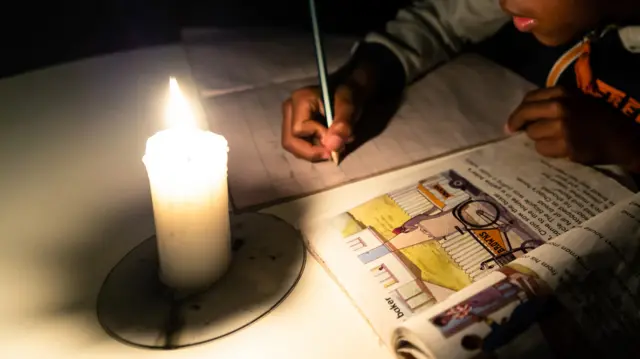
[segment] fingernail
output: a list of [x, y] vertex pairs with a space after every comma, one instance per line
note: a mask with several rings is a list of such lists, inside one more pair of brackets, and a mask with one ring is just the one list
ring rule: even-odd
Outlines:
[[331, 156], [331, 153], [329, 152], [324, 152], [322, 155], [322, 159], [325, 160], [329, 160]]
[[507, 123], [504, 125], [504, 129], [503, 129], [506, 134], [509, 135], [513, 134], [513, 133], [509, 127], [508, 123]]
[[327, 134], [327, 135], [323, 137], [322, 142], [325, 147], [331, 151], [335, 151], [339, 149], [344, 145], [343, 141], [341, 137], [334, 134]]

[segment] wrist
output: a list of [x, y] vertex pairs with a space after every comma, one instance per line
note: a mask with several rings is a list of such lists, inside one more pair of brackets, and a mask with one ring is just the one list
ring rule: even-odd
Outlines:
[[343, 83], [356, 91], [358, 91], [360, 95], [369, 100], [374, 98], [383, 100], [387, 98], [399, 95], [403, 92], [406, 82], [406, 77], [403, 65], [395, 54], [387, 47], [381, 44], [364, 42], [359, 45], [347, 66]]
[[372, 65], [366, 64], [360, 64], [353, 69], [345, 79], [343, 84], [347, 86], [355, 94], [364, 101], [370, 100], [375, 94], [381, 92], [378, 90], [379, 76], [377, 70]]
[[618, 164], [622, 168], [629, 173], [640, 174], [640, 125], [616, 113], [615, 117], [612, 116], [607, 123], [611, 131], [606, 137], [608, 141], [607, 151], [610, 162]]

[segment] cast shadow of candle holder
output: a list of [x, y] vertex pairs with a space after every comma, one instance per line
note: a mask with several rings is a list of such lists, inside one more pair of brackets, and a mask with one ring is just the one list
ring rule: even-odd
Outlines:
[[203, 293], [180, 298], [160, 282], [158, 274], [158, 255], [155, 237], [149, 238], [129, 252], [113, 269], [106, 279], [99, 294], [97, 310], [99, 320], [104, 329], [117, 340], [132, 345], [152, 349], [175, 349], [208, 342], [228, 335], [257, 321], [281, 303], [297, 284], [306, 261], [306, 252], [300, 232], [275, 216], [252, 213], [231, 216], [234, 257], [231, 265], [224, 277]]

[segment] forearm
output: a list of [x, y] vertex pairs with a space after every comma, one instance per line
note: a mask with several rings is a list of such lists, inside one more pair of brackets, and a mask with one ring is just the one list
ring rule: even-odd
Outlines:
[[404, 90], [406, 82], [406, 75], [403, 67], [399, 59], [384, 45], [375, 43], [368, 43], [357, 48], [352, 58], [352, 62], [349, 70], [345, 78], [345, 83], [359, 90], [363, 97], [367, 99], [383, 97], [388, 97], [398, 95]]
[[618, 165], [629, 173], [636, 177], [640, 176], [640, 134], [636, 128], [635, 132], [630, 134], [627, 139], [621, 141], [619, 138], [613, 146], [616, 147], [613, 151], [611, 162]]
[[479, 42], [494, 34], [509, 18], [499, 7], [498, 0], [423, 0], [401, 10], [394, 19], [387, 23], [384, 31], [373, 32], [369, 34], [358, 45], [352, 57], [346, 78], [353, 82], [356, 86], [361, 86], [374, 95], [383, 89], [385, 93], [402, 91], [405, 86], [433, 68], [461, 51], [466, 44]]
[[[573, 138], [580, 136], [582, 141], [574, 139], [572, 143], [579, 143], [581, 148], [587, 148], [592, 147], [599, 151], [602, 155], [602, 159], [599, 164], [617, 165], [628, 173], [635, 175], [640, 175], [640, 124], [633, 119], [623, 115], [609, 105], [601, 101], [594, 102], [605, 109], [601, 111], [597, 111], [597, 109], [585, 108], [593, 114], [593, 121], [599, 126], [585, 124], [584, 118], [587, 116], [586, 114], [576, 119], [570, 128]], [[585, 128], [584, 132], [580, 131]]]

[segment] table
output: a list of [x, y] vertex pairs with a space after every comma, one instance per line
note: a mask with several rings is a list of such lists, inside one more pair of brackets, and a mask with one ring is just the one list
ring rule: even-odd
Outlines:
[[[286, 301], [274, 311], [253, 325], [231, 336], [192, 348], [166, 352], [143, 350], [123, 345], [110, 338], [99, 325], [95, 313], [95, 302], [102, 282], [109, 271], [129, 250], [152, 234], [154, 230], [147, 176], [141, 161], [146, 139], [162, 127], [162, 100], [169, 76], [176, 76], [187, 95], [195, 99], [195, 92], [184, 53], [179, 46], [170, 45], [102, 56], [41, 70], [0, 81], [0, 164], [0, 227], [3, 236], [0, 254], [0, 285], [4, 294], [0, 300], [0, 357], [5, 358], [126, 358], [130, 359], [159, 358], [181, 359], [211, 357], [230, 359], [241, 358], [352, 358], [389, 359], [391, 355], [338, 287], [311, 257], [300, 282]], [[364, 191], [345, 202], [343, 192], [353, 187], [349, 186], [267, 210], [293, 222], [300, 220], [297, 210], [305, 206], [307, 216], [340, 211], [372, 194]], [[374, 191], [383, 191], [385, 187], [378, 184]], [[385, 176], [392, 180], [402, 173]]]
[[[313, 258], [309, 257], [301, 280], [287, 299], [271, 313], [252, 325], [234, 334], [210, 343], [175, 351], [150, 351], [124, 345], [110, 338], [99, 325], [95, 312], [96, 299], [103, 280], [111, 269], [127, 252], [154, 233], [148, 178], [141, 160], [147, 138], [163, 127], [163, 100], [170, 76], [176, 76], [188, 98], [197, 98], [195, 86], [184, 51], [178, 44], [107, 55], [53, 67], [0, 81], [0, 165], [0, 227], [3, 238], [0, 254], [0, 285], [4, 294], [0, 300], [0, 358], [123, 358], [134, 359], [154, 358], [183, 359], [210, 357], [222, 358], [391, 359], [391, 354], [340, 289]], [[306, 220], [335, 215], [372, 197], [420, 179], [428, 167], [437, 166], [437, 160], [380, 176], [263, 210], [280, 217], [295, 225]], [[204, 111], [193, 103], [198, 120], [204, 123]]]

